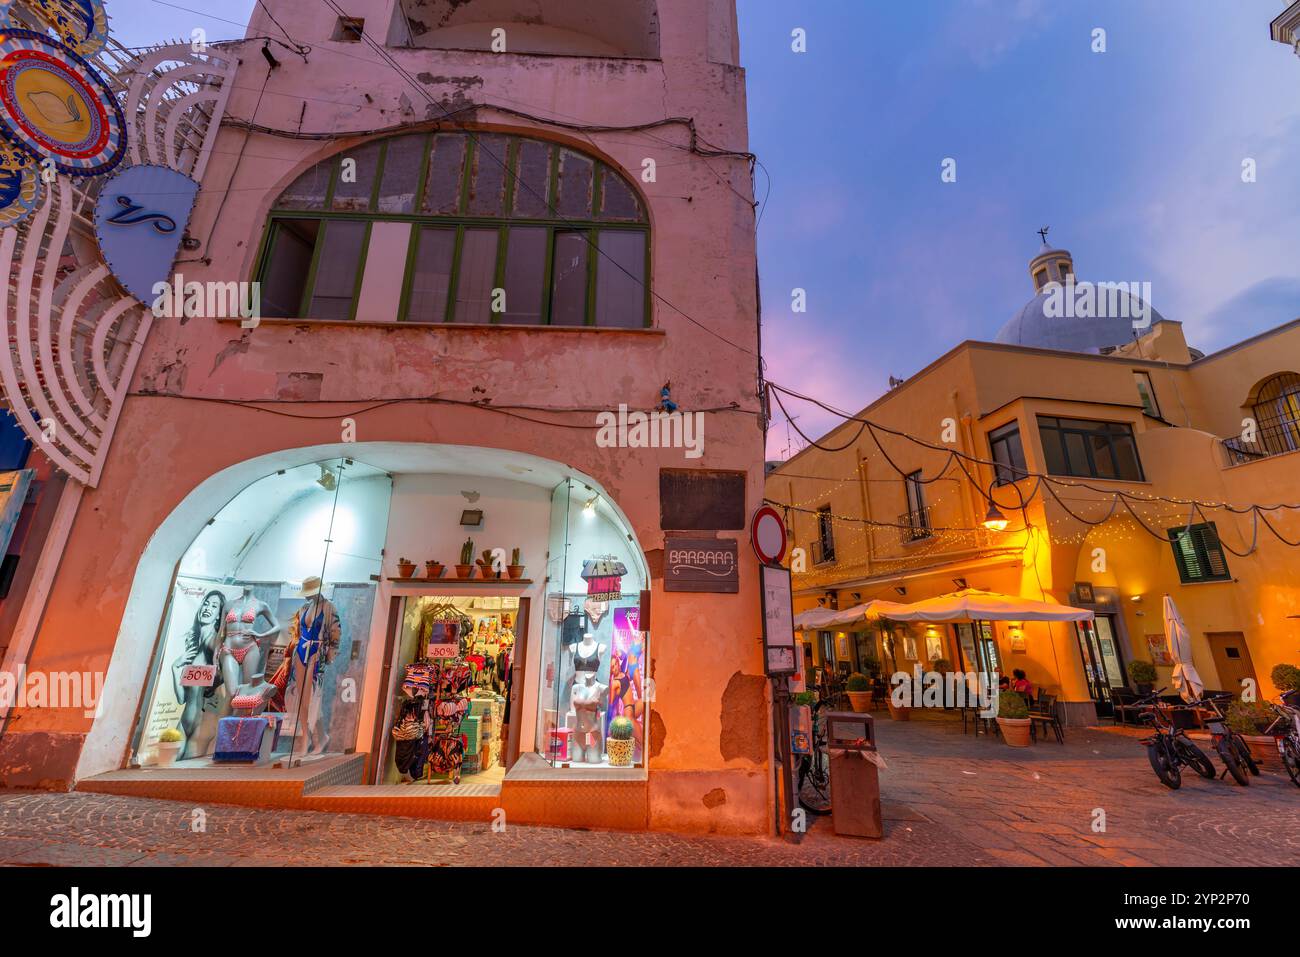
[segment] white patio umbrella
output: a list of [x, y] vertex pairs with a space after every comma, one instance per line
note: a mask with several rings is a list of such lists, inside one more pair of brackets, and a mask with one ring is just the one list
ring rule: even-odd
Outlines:
[[877, 609], [874, 615], [898, 621], [927, 622], [1013, 621], [1052, 622], [1093, 620], [1093, 611], [1053, 603], [1005, 595], [976, 589], [966, 589], [956, 592], [938, 596], [909, 604], [878, 603], [890, 607]]
[[794, 626], [796, 630], [805, 631], [817, 630], [829, 626], [830, 622], [841, 613], [835, 610], [823, 607], [815, 607], [799, 613], [794, 616]]
[[854, 624], [883, 617], [892, 617], [891, 612], [899, 611], [907, 609], [907, 605], [884, 600], [874, 600], [852, 606], [837, 613], [824, 624], [829, 627], [836, 627]]
[[1204, 692], [1204, 684], [1193, 664], [1190, 635], [1171, 597], [1167, 593], [1163, 599], [1163, 616], [1164, 630], [1174, 662], [1172, 680], [1175, 688], [1186, 702], [1192, 702], [1200, 699]]

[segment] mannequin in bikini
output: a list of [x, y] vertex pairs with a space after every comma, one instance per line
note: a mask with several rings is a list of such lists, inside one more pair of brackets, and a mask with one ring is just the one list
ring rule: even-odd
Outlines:
[[[323, 754], [328, 746], [329, 738], [326, 721], [322, 720], [322, 703], [319, 691], [324, 668], [332, 662], [340, 644], [341, 627], [336, 607], [321, 594], [321, 578], [312, 576], [304, 581], [300, 596], [308, 599], [294, 615], [289, 627], [289, 644], [286, 651], [290, 658], [290, 673], [286, 697], [286, 708], [293, 726], [297, 724], [302, 694], [309, 693], [306, 716], [307, 754]], [[309, 692], [307, 686], [309, 678], [311, 685]]]
[[[251, 586], [245, 586], [241, 595], [228, 605], [222, 621], [217, 655], [224, 683], [230, 696], [229, 703], [232, 710], [253, 713], [262, 710], [275, 692], [275, 686], [265, 680], [265, 660], [264, 645], [267, 639], [279, 633], [282, 627], [267, 604], [253, 595]], [[256, 624], [259, 618], [264, 618], [269, 625], [265, 630], [257, 631]]]

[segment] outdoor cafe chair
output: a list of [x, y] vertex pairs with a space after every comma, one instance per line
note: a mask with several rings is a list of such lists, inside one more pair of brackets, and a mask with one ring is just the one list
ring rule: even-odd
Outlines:
[[1063, 745], [1064, 741], [1063, 728], [1056, 710], [1056, 695], [1041, 693], [1037, 703], [1031, 703], [1029, 712], [1031, 736], [1036, 743], [1038, 726], [1042, 724], [1044, 731], [1044, 738], [1048, 729], [1052, 731], [1058, 743]]

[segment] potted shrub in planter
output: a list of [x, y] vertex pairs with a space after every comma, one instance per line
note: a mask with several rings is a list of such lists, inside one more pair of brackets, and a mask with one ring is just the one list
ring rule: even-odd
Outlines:
[[1271, 671], [1270, 676], [1273, 683], [1281, 693], [1300, 690], [1300, 668], [1288, 663], [1278, 663]]
[[160, 734], [157, 749], [157, 766], [166, 767], [174, 764], [182, 748], [183, 736], [177, 728], [166, 728]]
[[870, 681], [864, 674], [854, 672], [847, 680], [846, 691], [852, 710], [858, 713], [865, 713], [869, 710], [871, 698]]
[[615, 767], [630, 767], [632, 763], [634, 743], [634, 725], [630, 717], [620, 716], [613, 719], [610, 723], [606, 746], [609, 765]]
[[[894, 692], [899, 689], [887, 688], [887, 693], [886, 697], [888, 709], [891, 719], [901, 721], [910, 720], [911, 705], [905, 704], [900, 705], [895, 702]], [[910, 694], [910, 685], [908, 686]]]
[[472, 578], [474, 570], [473, 558], [474, 544], [472, 538], [468, 538], [462, 546], [459, 563], [455, 566], [458, 578], [465, 579]]
[[398, 562], [398, 572], [401, 578], [408, 578], [412, 577], [415, 571], [416, 567], [415, 563], [404, 557], [399, 557]]
[[1274, 738], [1264, 733], [1278, 716], [1265, 702], [1247, 702], [1235, 699], [1229, 706], [1226, 713], [1228, 727], [1241, 735], [1248, 747], [1252, 757], [1261, 767], [1276, 770], [1282, 769]]
[[516, 547], [512, 549], [511, 563], [507, 567], [507, 572], [510, 579], [519, 579], [523, 575], [524, 567], [521, 563], [521, 552], [520, 548]]
[[441, 563], [435, 560], [430, 560], [425, 562], [426, 572], [426, 577], [430, 579], [436, 579], [441, 577], [444, 567]]
[[1153, 690], [1156, 677], [1155, 667], [1152, 663], [1144, 660], [1133, 660], [1128, 663], [1127, 668], [1130, 680], [1134, 683], [1137, 693], [1141, 695], [1149, 695]]
[[998, 715], [996, 719], [1006, 744], [1013, 747], [1026, 747], [1030, 744], [1031, 730], [1031, 723], [1028, 717], [1028, 707], [1022, 695], [1011, 691], [1001, 691], [999, 695]]

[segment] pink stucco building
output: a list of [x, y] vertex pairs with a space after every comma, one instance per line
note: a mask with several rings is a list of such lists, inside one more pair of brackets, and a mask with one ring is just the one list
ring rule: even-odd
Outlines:
[[[269, 0], [255, 8], [246, 39], [222, 50], [240, 61], [176, 270], [188, 283], [260, 282], [261, 321], [200, 315], [154, 319], [98, 480], [67, 513], [66, 547], [45, 565], [44, 610], [25, 615], [15, 640], [30, 672], [104, 672], [99, 713], [43, 706], [12, 709], [0, 739], [3, 784], [482, 819], [499, 807], [514, 821], [748, 832], [769, 829], [771, 743], [753, 559], [742, 529], [762, 497], [755, 242], [745, 97], [733, 0], [350, 0], [344, 5]], [[459, 651], [481, 664], [461, 785], [401, 783], [398, 728], [410, 714], [402, 682], [447, 620], [473, 628]], [[254, 765], [213, 762], [230, 698], [294, 654], [287, 642], [316, 576], [342, 625], [338, 650], [283, 727], [280, 743]], [[600, 410], [656, 411], [667, 383], [681, 414], [661, 436], [601, 429]], [[692, 556], [717, 554], [717, 582], [677, 591], [678, 563], [665, 561], [666, 542], [682, 540]], [[225, 681], [213, 688], [180, 683], [183, 665], [212, 663]], [[492, 578], [455, 579], [467, 538]], [[633, 747], [624, 767], [619, 746], [623, 716], [631, 720]], [[443, 564], [442, 579], [427, 580], [426, 561]], [[180, 734], [175, 765], [164, 743]]]

